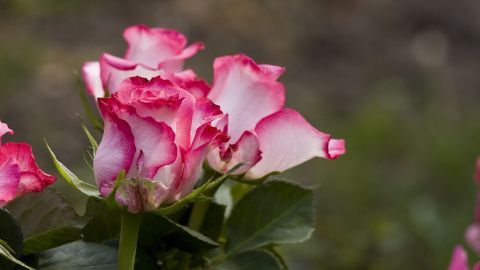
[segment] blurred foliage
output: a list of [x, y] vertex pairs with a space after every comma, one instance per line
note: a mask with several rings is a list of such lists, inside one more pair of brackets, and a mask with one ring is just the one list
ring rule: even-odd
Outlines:
[[[211, 0], [145, 1], [123, 0], [90, 1], [32, 0], [0, 0], [0, 118], [16, 130], [15, 140], [32, 142], [42, 168], [54, 171], [41, 139], [46, 137], [62, 161], [86, 179], [92, 176], [82, 157], [89, 145], [74, 114], [82, 112], [72, 72], [79, 69], [83, 61], [96, 59], [104, 50], [120, 55], [126, 47], [120, 35], [125, 26], [141, 23], [177, 29], [187, 34], [191, 41], [203, 40], [208, 48], [187, 63], [211, 82], [211, 62], [215, 56], [243, 52], [260, 62], [287, 66], [287, 72], [281, 79], [287, 87], [287, 105], [299, 110], [319, 129], [347, 139], [348, 154], [336, 161], [315, 160], [288, 172], [284, 176], [319, 188], [317, 195], [318, 222], [314, 238], [305, 244], [285, 248], [292, 269], [440, 269], [446, 268], [454, 244], [462, 241], [464, 229], [472, 219], [475, 193], [472, 177], [475, 159], [480, 153], [480, 75], [480, 23], [478, 19], [480, 2], [469, 0], [448, 1], [386, 0]], [[59, 180], [58, 188], [69, 189]], [[71, 200], [76, 200], [72, 189]]]

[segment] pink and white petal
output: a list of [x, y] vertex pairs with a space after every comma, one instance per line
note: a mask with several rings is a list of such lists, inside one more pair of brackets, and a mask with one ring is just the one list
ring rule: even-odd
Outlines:
[[174, 130], [176, 134], [175, 139], [175, 143], [181, 147], [187, 149], [190, 144], [190, 137], [193, 113], [193, 107], [196, 101], [192, 95], [171, 82], [163, 79], [160, 77], [155, 77], [150, 80], [138, 77], [132, 77], [123, 81], [118, 92], [112, 96], [118, 99], [121, 103], [132, 105], [139, 116], [143, 118], [150, 117], [159, 122], [164, 122]]
[[125, 121], [120, 119], [112, 112], [109, 103], [111, 99], [105, 98], [101, 98], [99, 101], [99, 106], [104, 119], [104, 132], [102, 140], [96, 152], [93, 164], [95, 177], [98, 186], [102, 195], [107, 196], [111, 191], [115, 180], [121, 170], [125, 170], [127, 174], [131, 167], [136, 149], [134, 142], [134, 138], [129, 126]]
[[96, 98], [103, 97], [105, 94], [100, 74], [100, 64], [97, 60], [92, 62], [85, 62], [82, 68], [82, 76], [84, 81], [86, 85], [87, 90], [90, 95]]
[[111, 94], [117, 92], [120, 85], [123, 80], [130, 77], [139, 76], [148, 79], [164, 74], [163, 70], [150, 68], [143, 65], [134, 63], [124, 59], [120, 58], [107, 54], [103, 54], [100, 60], [100, 72], [102, 83], [104, 87]]
[[20, 175], [17, 191], [17, 196], [30, 192], [40, 192], [47, 186], [55, 182], [56, 178], [54, 176], [47, 174], [40, 169], [36, 163], [33, 154], [32, 148], [29, 144], [9, 142], [0, 147], [0, 163], [2, 163], [10, 158], [14, 159], [18, 167]]
[[143, 64], [152, 68], [157, 68], [160, 63], [173, 57], [181, 53], [187, 42], [186, 36], [174, 30], [158, 28], [150, 28], [144, 25], [138, 25], [127, 28], [124, 32], [124, 37], [129, 46], [125, 55], [125, 58], [131, 61]]
[[236, 175], [243, 174], [250, 170], [262, 157], [258, 140], [252, 132], [246, 131], [235, 144], [230, 146], [230, 150], [229, 154], [226, 159], [221, 153], [222, 149], [218, 148], [208, 153], [207, 158], [210, 166], [215, 170], [222, 173], [225, 173], [232, 169], [235, 166], [241, 163], [245, 163], [242, 166], [232, 173], [232, 174]]
[[222, 144], [227, 142], [229, 138], [227, 134], [221, 130], [211, 125], [211, 123], [205, 123], [197, 129], [193, 140], [190, 148], [193, 149], [201, 148], [207, 145], [210, 149], [209, 150], [214, 148]]
[[223, 115], [221, 110], [219, 106], [215, 104], [210, 100], [206, 98], [201, 98], [196, 100], [194, 107], [191, 125], [190, 136], [191, 140], [193, 141], [197, 132], [198, 128], [205, 124], [213, 121], [222, 117]]
[[200, 178], [202, 170], [203, 161], [205, 160], [205, 155], [208, 147], [205, 145], [201, 147], [190, 151], [185, 154], [184, 160], [183, 173], [182, 178], [178, 181], [174, 182], [172, 188], [169, 199], [170, 202], [178, 201], [190, 193], [197, 182]]
[[448, 270], [469, 270], [467, 253], [466, 252], [461, 245], [457, 245], [454, 250], [453, 252], [451, 261], [449, 265]]
[[480, 262], [476, 262], [473, 268], [471, 269], [474, 270], [480, 270]]
[[0, 120], [0, 143], [1, 145], [1, 140], [2, 136], [6, 134], [7, 133], [12, 134], [14, 133], [13, 130], [10, 129], [7, 124], [3, 123]]
[[[177, 147], [175, 143], [175, 134], [171, 127], [162, 122], [157, 122], [151, 118], [140, 118], [132, 109], [127, 107], [120, 113], [119, 118], [126, 121], [130, 127], [134, 138], [134, 143], [136, 147], [136, 151], [134, 160], [137, 160], [136, 164], [138, 167], [138, 176], [143, 178], [152, 179], [155, 175], [160, 167], [173, 163], [176, 159], [177, 151]], [[142, 155], [142, 159], [139, 159], [140, 155]]]
[[157, 172], [157, 173], [153, 179], [154, 182], [156, 182], [160, 183], [171, 191], [171, 188], [174, 182], [175, 182], [182, 177], [183, 162], [182, 158], [183, 158], [181, 149], [178, 149], [177, 154], [176, 160], [172, 163], [164, 166], [160, 168]]
[[0, 163], [0, 208], [10, 201], [15, 198], [17, 189], [20, 179], [20, 173], [19, 168], [13, 158], [11, 158], [4, 162]]
[[193, 95], [196, 99], [207, 97], [209, 92], [211, 88], [208, 83], [201, 79], [197, 77], [197, 75], [190, 69], [188, 69], [183, 71], [175, 73], [170, 73], [166, 74], [166, 78], [170, 80]]
[[263, 64], [262, 65], [258, 65], [262, 70], [265, 75], [270, 77], [271, 79], [275, 80], [279, 78], [285, 72], [285, 68], [283, 67], [273, 65]]
[[5, 134], [7, 133], [12, 134], [14, 133], [13, 130], [10, 129], [7, 124], [0, 121], [0, 138]]
[[237, 141], [244, 131], [249, 130], [253, 130], [258, 122], [263, 118], [273, 113], [278, 111], [283, 107], [285, 99], [285, 90], [283, 84], [276, 81], [270, 69], [266, 71], [260, 67], [251, 59], [244, 55], [235, 55], [216, 58], [214, 64], [214, 82], [211, 90], [208, 96], [214, 103], [219, 105], [224, 113], [229, 114], [229, 134], [233, 142]]
[[214, 127], [210, 126], [210, 123], [206, 123], [197, 129], [191, 148], [183, 156], [184, 165], [182, 178], [172, 184], [172, 189], [174, 192], [170, 194], [170, 201], [175, 201], [180, 199], [187, 195], [198, 181], [201, 174], [203, 164], [206, 158], [207, 153], [213, 149], [224, 143], [228, 140], [228, 136], [223, 132]]
[[255, 128], [255, 132], [259, 141], [262, 158], [250, 171], [247, 175], [248, 178], [255, 179], [260, 178], [272, 172], [276, 171], [281, 172], [307, 161], [315, 157], [321, 157], [331, 159], [335, 158], [345, 153], [344, 143], [343, 140], [332, 140], [330, 135], [321, 132], [317, 130], [312, 126], [296, 111], [289, 109], [284, 109], [263, 119], [262, 119]]
[[170, 59], [165, 59], [163, 62], [159, 63], [158, 68], [159, 68], [171, 73], [179, 72], [183, 69], [184, 63], [185, 60], [192, 57], [193, 56], [199, 51], [205, 48], [202, 42], [196, 42], [183, 50], [178, 54], [169, 58]]

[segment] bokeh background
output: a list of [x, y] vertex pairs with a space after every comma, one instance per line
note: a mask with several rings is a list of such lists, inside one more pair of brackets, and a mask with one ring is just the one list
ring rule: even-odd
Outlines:
[[347, 140], [349, 153], [336, 161], [314, 160], [282, 175], [317, 187], [318, 220], [315, 235], [306, 243], [287, 247], [283, 250], [292, 269], [446, 269], [454, 245], [463, 241], [464, 230], [473, 218], [476, 188], [472, 180], [475, 160], [480, 150], [480, 2], [475, 0], [437, 1], [403, 0], [193, 0], [159, 1], [111, 0], [106, 1], [80, 0], [0, 0], [0, 118], [16, 130], [16, 135], [6, 139], [31, 142], [43, 168], [54, 171], [41, 141], [45, 136], [62, 160], [80, 174], [91, 177], [82, 159], [88, 145], [75, 114], [83, 112], [72, 73], [85, 61], [96, 59], [105, 50], [121, 56], [126, 47], [120, 35], [126, 26], [139, 23], [177, 29], [187, 34], [191, 41], [203, 41], [207, 49], [186, 63], [211, 82], [211, 64], [215, 56], [243, 52], [260, 62], [287, 66], [287, 73], [280, 79], [287, 86], [287, 105], [300, 111], [319, 129]]

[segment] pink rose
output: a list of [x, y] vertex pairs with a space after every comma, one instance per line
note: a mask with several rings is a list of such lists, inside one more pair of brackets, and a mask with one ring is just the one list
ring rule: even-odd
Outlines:
[[[468, 259], [467, 253], [466, 252], [461, 245], [457, 245], [454, 250], [452, 256], [452, 257], [448, 270], [469, 270]], [[473, 268], [473, 270], [480, 270], [480, 262], [477, 262]]]
[[214, 80], [212, 88], [208, 96], [215, 104], [219, 105], [224, 113], [228, 115], [228, 133], [230, 140], [228, 144], [220, 146], [217, 151], [212, 151], [208, 156], [208, 161], [211, 167], [220, 172], [226, 172], [241, 161], [247, 163], [235, 173], [240, 174], [246, 173], [245, 178], [257, 179], [276, 171], [280, 172], [300, 164], [315, 157], [334, 159], [345, 153], [345, 145], [344, 140], [333, 139], [330, 135], [320, 132], [312, 126], [295, 110], [284, 108], [285, 96], [284, 85], [276, 80], [284, 73], [284, 68], [271, 65], [259, 65], [247, 56], [241, 55], [226, 56], [215, 59], [214, 66]]
[[[205, 46], [201, 43], [197, 42], [187, 47], [187, 40], [185, 36], [177, 31], [160, 28], [152, 28], [142, 25], [128, 27], [124, 32], [123, 35], [128, 44], [128, 48], [123, 59], [104, 52], [99, 61], [86, 62], [82, 69], [82, 74], [88, 90], [91, 95], [97, 98], [105, 96], [105, 89], [112, 93], [116, 92], [121, 82], [128, 77], [139, 76], [149, 79], [161, 75], [169, 80], [176, 73], [182, 71], [183, 67], [183, 62], [194, 55]], [[196, 77], [190, 69], [188, 75]], [[188, 79], [192, 81], [193, 77]]]
[[[104, 134], [94, 159], [94, 170], [96, 181], [102, 195], [106, 196], [111, 192], [116, 178], [121, 170], [126, 170], [126, 177], [116, 195], [117, 202], [128, 207], [129, 211], [137, 213], [156, 209], [164, 202], [175, 202], [191, 192], [200, 175], [207, 151], [228, 140], [224, 132], [226, 120], [219, 107], [206, 98], [195, 98], [192, 94], [169, 81], [156, 76], [150, 80], [138, 77], [132, 77], [122, 82], [115, 93], [110, 98], [98, 98], [99, 107], [104, 119]], [[211, 122], [215, 122], [215, 128]]]
[[30, 192], [40, 192], [47, 186], [55, 182], [55, 177], [47, 174], [38, 168], [33, 155], [31, 145], [24, 143], [19, 143], [9, 142], [1, 145], [1, 137], [7, 133], [13, 134], [13, 131], [5, 124], [0, 121], [0, 207], [3, 207], [7, 203], [17, 197]]

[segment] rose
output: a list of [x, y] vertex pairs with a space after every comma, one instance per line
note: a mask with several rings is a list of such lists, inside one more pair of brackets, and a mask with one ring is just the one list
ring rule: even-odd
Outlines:
[[[453, 252], [451, 261], [449, 265], [448, 270], [467, 270], [469, 269], [468, 262], [468, 257], [466, 252], [462, 246], [458, 245], [457, 245], [454, 250]], [[478, 262], [474, 265], [473, 270], [480, 270], [480, 262]]]
[[[98, 99], [99, 107], [105, 122], [103, 138], [94, 158], [94, 173], [101, 195], [106, 196], [112, 192], [115, 180], [122, 169], [126, 171], [125, 179], [116, 194], [116, 202], [128, 207], [128, 211], [137, 213], [156, 209], [164, 202], [173, 202], [187, 195], [199, 178], [207, 151], [228, 139], [223, 131], [226, 125], [225, 118], [219, 108], [206, 98], [195, 98], [192, 94], [169, 81], [158, 77], [148, 80], [137, 76], [125, 80], [111, 97]], [[216, 122], [216, 127], [212, 126], [212, 121]]]
[[211, 167], [220, 172], [227, 171], [240, 162], [247, 162], [235, 173], [240, 174], [246, 173], [245, 178], [258, 179], [272, 172], [281, 172], [315, 157], [334, 159], [345, 153], [344, 140], [333, 139], [330, 135], [320, 132], [313, 127], [297, 112], [291, 109], [283, 108], [285, 100], [284, 86], [276, 80], [284, 72], [284, 68], [271, 65], [259, 65], [247, 56], [241, 55], [226, 56], [215, 59], [214, 66], [214, 80], [212, 88], [208, 96], [215, 104], [219, 105], [224, 113], [228, 115], [228, 134], [230, 138], [229, 143], [219, 147], [217, 151], [212, 151], [208, 156], [208, 161]]
[[5, 124], [0, 121], [0, 207], [3, 207], [7, 203], [17, 197], [30, 192], [40, 192], [47, 186], [55, 182], [55, 177], [47, 174], [40, 169], [36, 163], [33, 155], [31, 145], [24, 143], [19, 143], [9, 142], [1, 145], [1, 137], [7, 133], [13, 134], [13, 131]]
[[116, 92], [118, 87], [123, 80], [129, 77], [135, 76], [139, 76], [150, 79], [150, 78], [161, 75], [172, 80], [179, 79], [177, 76], [184, 80], [187, 79], [189, 86], [201, 89], [205, 87], [203, 82], [197, 79], [193, 71], [187, 69], [186, 73], [174, 74], [182, 71], [184, 60], [194, 55], [201, 49], [203, 49], [203, 44], [198, 42], [191, 45], [185, 48], [187, 41], [186, 37], [182, 34], [176, 31], [162, 28], [152, 28], [142, 25], [128, 27], [125, 31], [123, 35], [129, 46], [123, 59], [104, 52], [99, 61], [86, 62], [82, 69], [82, 76], [86, 84], [89, 93], [95, 97], [103, 97], [105, 94], [105, 89], [112, 93]]

